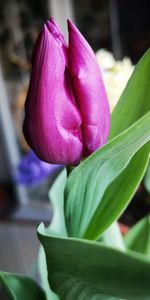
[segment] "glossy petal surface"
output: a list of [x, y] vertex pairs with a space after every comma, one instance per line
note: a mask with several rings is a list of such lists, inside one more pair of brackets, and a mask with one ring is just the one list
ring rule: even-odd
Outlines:
[[67, 68], [66, 54], [67, 50], [61, 33], [53, 21], [51, 22], [48, 21], [44, 26], [38, 39], [33, 54], [33, 64], [30, 84], [25, 109], [24, 134], [30, 146], [43, 161], [54, 163], [60, 163], [73, 165], [78, 163], [82, 156], [82, 149], [81, 120], [80, 113], [74, 102], [74, 97], [71, 89], [71, 85], [69, 75]]
[[33, 64], [30, 84], [25, 107], [24, 133], [28, 143], [40, 159], [49, 163], [73, 165], [78, 164], [83, 156], [89, 155], [96, 150], [106, 142], [109, 131], [109, 115], [110, 117], [108, 102], [100, 71], [93, 52], [89, 45], [71, 21], [68, 21], [69, 38], [69, 47], [68, 47], [60, 30], [57, 24], [52, 19], [46, 22], [40, 34], [34, 49], [33, 56]]
[[109, 131], [110, 123], [110, 115], [106, 92], [103, 82], [99, 67], [96, 61], [94, 53], [89, 45], [79, 31], [72, 22], [68, 19], [69, 43], [68, 59], [69, 61], [69, 70], [72, 76], [73, 85], [77, 103], [82, 117], [82, 128], [84, 141], [88, 155], [94, 151], [101, 146], [106, 143]]

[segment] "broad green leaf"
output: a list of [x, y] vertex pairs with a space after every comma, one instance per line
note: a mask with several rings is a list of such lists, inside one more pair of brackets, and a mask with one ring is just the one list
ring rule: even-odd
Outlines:
[[[148, 153], [150, 148], [150, 144], [148, 143], [137, 152], [131, 160], [129, 164], [125, 169], [110, 185], [107, 189], [98, 207], [90, 226], [90, 231], [87, 237], [94, 237], [95, 233], [99, 235], [112, 223], [114, 219], [118, 219], [129, 203], [133, 196], [137, 188], [138, 184], [141, 180], [145, 172], [147, 166], [148, 160]], [[98, 228], [96, 227], [98, 223]]]
[[[52, 233], [58, 235], [67, 236], [66, 227], [65, 229], [64, 210], [64, 189], [66, 181], [66, 170], [63, 170], [57, 177], [50, 190], [49, 191], [49, 198], [53, 208], [53, 218], [47, 230], [52, 234]], [[41, 247], [39, 252], [39, 256], [38, 263], [40, 278], [41, 276], [42, 285], [46, 293], [47, 299], [48, 300], [55, 300], [59, 299], [57, 295], [53, 293], [51, 289], [50, 288], [47, 278], [47, 268], [46, 264], [45, 255], [43, 248]]]
[[[114, 110], [111, 116], [111, 128], [109, 138], [110, 139], [114, 137], [130, 126], [146, 113], [150, 110], [150, 83], [149, 85], [150, 77], [150, 51], [149, 49], [141, 59], [135, 68], [133, 73]], [[145, 172], [148, 163], [150, 150], [150, 144], [146, 145], [135, 154], [131, 161], [122, 174], [120, 174], [118, 178], [114, 180], [107, 190], [103, 197], [102, 203], [108, 203], [108, 208], [106, 211], [106, 207], [104, 204], [104, 211], [102, 211], [102, 204], [101, 207], [100, 222], [106, 224], [106, 219], [111, 216], [112, 203], [118, 207], [118, 212], [125, 208], [124, 203], [128, 204], [136, 190], [138, 185], [142, 178]], [[146, 187], [150, 186], [150, 176], [148, 177], [148, 171], [145, 179], [145, 183]], [[99, 225], [99, 211], [97, 215], [97, 221]]]
[[6, 291], [8, 295], [10, 300], [46, 300], [45, 294], [44, 292], [35, 281], [34, 282], [31, 278], [15, 274], [8, 273], [4, 272], [0, 272], [0, 282]]
[[130, 126], [150, 110], [150, 48], [140, 60], [135, 68], [133, 73], [130, 78], [127, 85], [124, 90], [111, 116], [111, 125], [109, 139], [110, 139], [117, 135], [128, 128]]
[[[122, 95], [121, 96], [117, 105], [111, 116], [111, 127], [109, 139], [113, 138], [115, 136], [127, 128], [131, 125], [141, 117], [148, 111], [150, 110], [150, 101], [149, 97], [150, 93], [150, 87], [149, 83], [150, 75], [150, 50], [148, 50], [136, 66], [134, 71]], [[101, 217], [109, 218], [111, 215], [111, 211], [112, 207], [110, 204], [115, 201], [116, 205], [121, 212], [124, 207], [125, 209], [124, 203], [128, 204], [132, 197], [145, 171], [148, 161], [150, 149], [149, 145], [145, 145], [139, 152], [135, 154], [125, 171], [120, 174], [119, 178], [115, 179], [112, 183], [108, 188], [106, 193], [104, 194], [102, 202], [108, 204], [109, 209], [106, 210], [105, 204], [103, 213], [97, 215], [97, 224], [95, 223], [96, 227], [100, 219], [103, 223], [103, 219]], [[117, 206], [120, 204], [120, 207]], [[105, 225], [103, 229], [105, 229]]]
[[38, 262], [38, 269], [40, 277], [42, 287], [44, 290], [46, 295], [46, 299], [49, 300], [59, 300], [59, 297], [52, 291], [48, 282], [47, 276], [48, 276], [46, 261], [45, 253], [43, 247], [41, 246], [39, 251]]
[[135, 226], [131, 228], [125, 236], [124, 239], [125, 243], [127, 248], [137, 252], [141, 253], [145, 255], [150, 259], [150, 216], [146, 216], [146, 217], [139, 221]]
[[[107, 213], [109, 203], [102, 201], [104, 194], [109, 186], [125, 169], [136, 152], [145, 144], [150, 140], [150, 112], [121, 134], [112, 140], [103, 147], [94, 153], [85, 160], [69, 175], [65, 189], [65, 213], [67, 229], [70, 236], [79, 237], [83, 237], [89, 239], [97, 238], [120, 214], [126, 206], [128, 199], [121, 204], [120, 211], [114, 202], [114, 199], [111, 199], [111, 213], [105, 220], [105, 224], [101, 222], [101, 218], [105, 219], [101, 213], [101, 202], [102, 204], [102, 210], [103, 214]], [[97, 214], [99, 214], [99, 220], [97, 223]]]
[[111, 248], [105, 246], [98, 242], [83, 240], [72, 238], [68, 238], [49, 236], [43, 225], [41, 224], [38, 229], [38, 236], [44, 248], [46, 255], [48, 271], [48, 279], [53, 290], [59, 295], [61, 300], [71, 300], [75, 299], [84, 300], [116, 300], [114, 299], [148, 300], [150, 293], [149, 275], [150, 273], [150, 262], [142, 255], [129, 251], [127, 253]]

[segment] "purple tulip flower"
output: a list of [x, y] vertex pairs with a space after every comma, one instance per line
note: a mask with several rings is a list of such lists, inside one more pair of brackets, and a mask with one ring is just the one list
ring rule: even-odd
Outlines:
[[46, 22], [37, 40], [33, 53], [33, 64], [31, 78], [25, 108], [24, 134], [29, 145], [33, 149], [40, 159], [50, 163], [73, 165], [78, 164], [82, 157], [89, 155], [107, 142], [110, 124], [110, 115], [106, 92], [101, 75], [99, 67], [96, 61], [95, 56], [90, 46], [72, 22], [68, 20], [69, 45], [67, 45], [60, 30], [52, 19]]

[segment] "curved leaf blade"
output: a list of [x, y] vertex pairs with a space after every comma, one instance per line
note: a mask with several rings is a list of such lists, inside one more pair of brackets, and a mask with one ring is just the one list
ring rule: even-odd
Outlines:
[[87, 229], [85, 237], [90, 239], [101, 235], [102, 232], [112, 223], [114, 219], [118, 219], [125, 209], [131, 200], [137, 188], [139, 183], [144, 175], [149, 159], [150, 143], [148, 143], [137, 152], [131, 160], [129, 164], [125, 169], [120, 176], [115, 179], [108, 187], [94, 215], [89, 228]]
[[150, 161], [149, 163], [146, 174], [144, 180], [144, 184], [146, 189], [149, 194], [150, 194]]
[[31, 279], [31, 278], [15, 274], [8, 273], [4, 272], [0, 272], [0, 282], [7, 292], [11, 300], [46, 300], [45, 294], [44, 292], [36, 282]]
[[[56, 177], [55, 181], [49, 191], [48, 195], [53, 208], [53, 217], [51, 222], [47, 230], [48, 230], [50, 234], [54, 234], [58, 235], [67, 236], [67, 233], [65, 225], [64, 211], [63, 206], [64, 208], [64, 189], [66, 181], [66, 170], [64, 170]], [[42, 286], [46, 292], [47, 300], [57, 300], [59, 299], [57, 295], [53, 293], [49, 285], [47, 277], [47, 269], [45, 255], [42, 245], [40, 248], [38, 260], [38, 268], [42, 283]]]
[[[107, 189], [110, 185], [125, 169], [137, 151], [150, 140], [150, 112], [134, 124], [128, 129], [105, 145], [105, 146], [98, 150], [85, 160], [69, 175], [65, 189], [65, 214], [67, 229], [70, 236], [90, 238], [96, 238], [99, 236], [99, 232], [103, 233], [103, 230], [97, 222], [93, 221], [94, 216], [98, 207], [99, 207], [99, 218], [102, 217], [100, 205], [104, 195]], [[128, 199], [125, 200], [119, 212], [113, 200], [111, 209], [115, 212], [112, 217], [112, 211], [110, 215], [110, 221], [107, 217], [107, 224], [103, 224], [103, 228], [108, 226], [113, 222], [126, 206]], [[95, 230], [97, 227], [97, 232], [94, 232], [94, 236], [90, 234], [90, 226], [91, 222], [95, 222]], [[103, 200], [106, 211], [108, 203], [105, 204]]]
[[150, 97], [149, 99], [150, 91], [150, 49], [146, 51], [146, 52], [135, 67], [135, 68], [116, 106], [111, 115], [111, 126], [110, 130], [109, 139], [111, 139], [125, 130], [150, 110]]
[[125, 244], [127, 248], [132, 250], [143, 254], [149, 258], [150, 260], [150, 216], [147, 216], [141, 220], [129, 230], [127, 234], [124, 237]]
[[[124, 90], [114, 110], [111, 115], [111, 128], [109, 136], [109, 139], [111, 139], [125, 130], [150, 110], [150, 101], [149, 97], [150, 93], [150, 87], [149, 83], [150, 77], [150, 48], [144, 55], [139, 62], [135, 68], [133, 73], [129, 80], [127, 85]], [[99, 236], [107, 226], [101, 227], [101, 225], [106, 223], [106, 218], [111, 216], [112, 202], [120, 209], [120, 214], [119, 212], [118, 217], [125, 208], [123, 203], [128, 204], [132, 198], [137, 188], [140, 181], [141, 181], [147, 167], [149, 159], [150, 145], [146, 145], [136, 153], [129, 164], [119, 177], [113, 181], [113, 182], [108, 188], [102, 199], [102, 203], [108, 203], [107, 209], [104, 205], [104, 209], [99, 218], [99, 208], [96, 217], [97, 219], [97, 224], [101, 223], [100, 225], [101, 229], [99, 232]], [[145, 183], [149, 183], [148, 180], [148, 176], [146, 176]], [[102, 204], [101, 206], [101, 212], [102, 210]], [[105, 220], [102, 220], [104, 216]], [[92, 230], [95, 231], [94, 227]], [[148, 185], [144, 184], [148, 187]]]
[[38, 229], [38, 237], [44, 248], [46, 255], [48, 271], [48, 278], [54, 292], [60, 296], [60, 299], [68, 300], [77, 299], [87, 299], [92, 300], [99, 299], [104, 300], [127, 299], [148, 300], [150, 293], [149, 277], [150, 271], [150, 262], [146, 260], [144, 256], [130, 252], [125, 253], [115, 249], [107, 247], [98, 242], [70, 238], [66, 238], [50, 236], [45, 230], [43, 225], [41, 224]]

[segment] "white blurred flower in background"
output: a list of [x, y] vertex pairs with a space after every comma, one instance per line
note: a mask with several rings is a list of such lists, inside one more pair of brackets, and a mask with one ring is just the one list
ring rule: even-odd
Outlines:
[[107, 92], [110, 106], [110, 110], [112, 111], [117, 103], [121, 94], [127, 83], [127, 82], [131, 75], [133, 71], [134, 67], [132, 64], [130, 59], [126, 57], [121, 61], [116, 61], [112, 54], [106, 50], [102, 49], [96, 52], [96, 58], [100, 66], [105, 85]]

